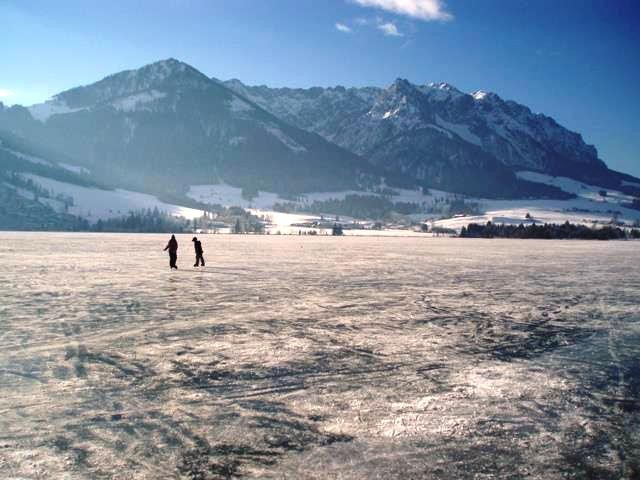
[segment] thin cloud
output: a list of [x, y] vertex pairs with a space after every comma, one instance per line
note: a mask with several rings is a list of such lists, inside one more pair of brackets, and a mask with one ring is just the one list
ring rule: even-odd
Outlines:
[[386, 22], [388, 23], [383, 23], [377, 26], [378, 29], [382, 31], [385, 36], [392, 36], [399, 37], [403, 36], [403, 34], [399, 32], [395, 24], [390, 22]]
[[348, 26], [342, 23], [338, 22], [335, 23], [335, 28], [339, 31], [345, 33], [352, 33], [352, 29]]
[[6, 89], [0, 88], [0, 98], [6, 98], [10, 97], [14, 95], [14, 92], [8, 89]]
[[444, 21], [451, 20], [454, 16], [445, 10], [445, 6], [442, 0], [352, 0], [356, 3], [365, 7], [371, 7], [380, 9], [397, 14], [414, 18], [425, 21]]
[[[397, 21], [388, 20], [379, 15], [366, 17], [357, 17], [351, 20], [352, 26], [348, 26], [339, 22], [335, 24], [338, 30], [347, 32], [347, 30], [343, 30], [339, 25], [346, 27], [348, 29], [348, 33], [354, 33], [359, 31], [364, 28], [372, 28], [382, 33], [386, 36], [393, 37], [403, 37], [406, 35], [399, 30]], [[411, 27], [411, 22], [404, 22], [403, 25], [406, 26]]]

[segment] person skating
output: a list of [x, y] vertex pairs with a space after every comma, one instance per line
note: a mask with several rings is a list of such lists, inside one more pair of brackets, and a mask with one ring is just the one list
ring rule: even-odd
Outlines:
[[164, 249], [164, 251], [169, 251], [170, 265], [170, 269], [178, 269], [177, 264], [176, 266], [177, 258], [178, 242], [173, 234], [167, 245]]
[[203, 250], [201, 242], [195, 237], [193, 237], [192, 241], [194, 244], [196, 259], [196, 263], [195, 261], [194, 267], [198, 267], [201, 264], [204, 268], [205, 264], [205, 261], [203, 257]]

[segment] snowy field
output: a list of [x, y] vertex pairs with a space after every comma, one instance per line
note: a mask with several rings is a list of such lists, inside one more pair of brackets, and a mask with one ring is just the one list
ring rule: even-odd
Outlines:
[[194, 270], [189, 236], [180, 236], [179, 271], [170, 272], [163, 252], [166, 235], [128, 235], [5, 233], [1, 242], [0, 307], [0, 478], [23, 479], [286, 479], [339, 479], [638, 478], [640, 453], [640, 256], [637, 242], [608, 242], [214, 235], [202, 237], [208, 267]]
[[[640, 211], [621, 206], [632, 202], [633, 198], [618, 191], [590, 185], [563, 177], [554, 177], [534, 172], [518, 172], [519, 177], [527, 180], [555, 186], [569, 193], [575, 194], [577, 198], [566, 200], [540, 200], [534, 199], [500, 200], [470, 197], [465, 197], [465, 201], [477, 203], [482, 213], [474, 216], [459, 216], [451, 218], [437, 219], [438, 215], [422, 213], [410, 215], [415, 220], [424, 220], [430, 218], [434, 226], [459, 230], [470, 223], [479, 223], [484, 224], [489, 221], [505, 224], [555, 223], [559, 224], [568, 221], [575, 224], [591, 225], [595, 223], [602, 225], [610, 222], [615, 214], [619, 221], [632, 225], [640, 220]], [[283, 215], [272, 211], [274, 204], [290, 202], [273, 193], [260, 191], [255, 198], [248, 200], [242, 197], [241, 189], [225, 184], [191, 186], [188, 196], [200, 202], [230, 206], [240, 206], [274, 217], [274, 227], [269, 229], [273, 233], [277, 230], [284, 232], [295, 231], [290, 225], [301, 221], [305, 215]], [[420, 190], [392, 189], [396, 194], [387, 198], [392, 201], [418, 204], [425, 211], [438, 200], [457, 197], [453, 193], [432, 189], [429, 195], [425, 195]], [[371, 192], [347, 191], [319, 192], [304, 194], [296, 203], [303, 209], [311, 205], [314, 201], [341, 200], [350, 194], [365, 195], [377, 195]], [[415, 235], [411, 231], [391, 231], [386, 235]], [[380, 232], [362, 231], [346, 232], [346, 234], [368, 234], [380, 235]], [[606, 197], [600, 196], [600, 191], [606, 191]], [[532, 219], [526, 218], [528, 212]]]
[[57, 194], [61, 194], [74, 198], [74, 205], [68, 209], [68, 213], [87, 219], [91, 223], [106, 219], [127, 216], [129, 212], [157, 208], [161, 211], [171, 215], [180, 216], [190, 219], [202, 217], [203, 211], [186, 207], [170, 204], [160, 201], [157, 197], [142, 193], [120, 189], [104, 190], [80, 186], [26, 173], [25, 177], [30, 179], [42, 187]]
[[[392, 189], [396, 193], [388, 198], [392, 201], [417, 204], [423, 213], [411, 214], [411, 219], [418, 222], [427, 220], [436, 227], [458, 230], [470, 223], [485, 223], [489, 221], [506, 224], [555, 223], [593, 224], [604, 225], [609, 223], [615, 215], [617, 220], [631, 226], [640, 222], [640, 211], [621, 206], [632, 202], [633, 198], [620, 192], [589, 185], [565, 177], [553, 177], [533, 172], [518, 172], [519, 176], [528, 180], [553, 185], [578, 196], [569, 200], [538, 200], [532, 199], [500, 200], [466, 197], [466, 201], [476, 203], [482, 213], [472, 216], [458, 216], [443, 219], [439, 213], [427, 213], [439, 200], [455, 198], [456, 194], [432, 189], [429, 195], [424, 195], [420, 190]], [[110, 218], [126, 216], [130, 211], [157, 208], [166, 213], [191, 219], [198, 218], [204, 213], [200, 210], [163, 202], [153, 195], [119, 189], [105, 190], [74, 185], [27, 173], [26, 177], [31, 179], [45, 189], [74, 199], [74, 205], [69, 208], [68, 212], [86, 219], [91, 223]], [[242, 198], [242, 189], [225, 184], [191, 186], [187, 194], [190, 198], [206, 204], [218, 204], [228, 207], [237, 206], [251, 210], [254, 214], [272, 219], [265, 228], [270, 233], [294, 234], [314, 229], [319, 233], [330, 233], [329, 229], [299, 227], [303, 223], [320, 220], [320, 216], [311, 214], [285, 214], [274, 211], [274, 204], [291, 202], [274, 193], [261, 191], [251, 200]], [[364, 195], [379, 195], [369, 192], [345, 191], [308, 193], [299, 197], [295, 202], [303, 212], [315, 201], [340, 200], [351, 194]], [[345, 235], [406, 236], [420, 236], [425, 235], [408, 229], [389, 228], [382, 231], [371, 230], [369, 224], [366, 229], [345, 229]], [[64, 204], [58, 200], [42, 199], [60, 211], [64, 210]], [[362, 220], [340, 216], [340, 223], [345, 224]], [[64, 165], [67, 169], [78, 171], [79, 167]], [[329, 219], [334, 212], [324, 212]], [[606, 197], [600, 194], [606, 190]]]
[[[438, 226], [459, 230], [470, 223], [485, 223], [490, 220], [494, 223], [517, 225], [521, 223], [526, 224], [535, 223], [563, 223], [567, 221], [571, 223], [589, 225], [594, 223], [605, 224], [610, 222], [615, 213], [619, 221], [631, 225], [640, 220], [640, 211], [621, 206], [633, 202], [633, 197], [618, 191], [590, 185], [564, 177], [554, 177], [534, 172], [518, 172], [519, 177], [527, 180], [555, 186], [569, 193], [575, 194], [577, 198], [566, 200], [537, 200], [533, 199], [511, 200], [500, 200], [476, 199], [484, 213], [483, 215], [445, 219], [434, 222]], [[606, 197], [600, 196], [601, 191], [606, 193]], [[532, 218], [525, 219], [528, 212]]]
[[[333, 222], [350, 227], [344, 230], [344, 236], [384, 236], [388, 237], [399, 236], [405, 237], [409, 236], [418, 237], [427, 237], [432, 235], [408, 229], [388, 228], [381, 230], [375, 230], [371, 228], [373, 222], [363, 222], [350, 217], [340, 216], [339, 221], [335, 221], [336, 216], [326, 216], [323, 221], [321, 215], [307, 214], [301, 214], [285, 213], [267, 210], [253, 209], [248, 210], [254, 215], [265, 220], [265, 232], [272, 234], [295, 235], [312, 231], [319, 235], [331, 235]], [[299, 225], [312, 223], [314, 222], [321, 222], [327, 226], [322, 228], [316, 227], [305, 227]]]

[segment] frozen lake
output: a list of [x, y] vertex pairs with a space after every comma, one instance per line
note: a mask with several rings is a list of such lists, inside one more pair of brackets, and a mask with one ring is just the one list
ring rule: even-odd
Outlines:
[[179, 236], [179, 271], [170, 272], [164, 248], [168, 235], [119, 235], [2, 233], [0, 283], [0, 478], [59, 479], [177, 479], [272, 478], [276, 479], [637, 478], [640, 474], [640, 242], [523, 241], [420, 238], [297, 237], [212, 235], [202, 237], [208, 267], [195, 271], [190, 236]]

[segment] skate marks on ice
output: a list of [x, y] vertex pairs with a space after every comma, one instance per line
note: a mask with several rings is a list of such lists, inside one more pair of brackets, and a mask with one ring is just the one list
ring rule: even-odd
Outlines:
[[0, 359], [0, 472], [16, 477], [45, 478], [403, 478], [475, 478], [484, 476], [550, 478], [632, 478], [638, 468], [638, 331], [638, 255], [624, 243], [609, 245], [554, 241], [553, 255], [531, 246], [536, 242], [432, 241], [381, 239], [215, 238], [218, 255], [203, 271], [165, 272], [144, 255], [163, 239], [151, 236], [129, 237], [122, 265], [112, 266], [110, 252], [122, 243], [123, 236], [105, 236], [101, 248], [79, 236], [50, 238], [17, 236], [9, 270], [19, 274], [0, 276], [10, 299], [2, 308]]

